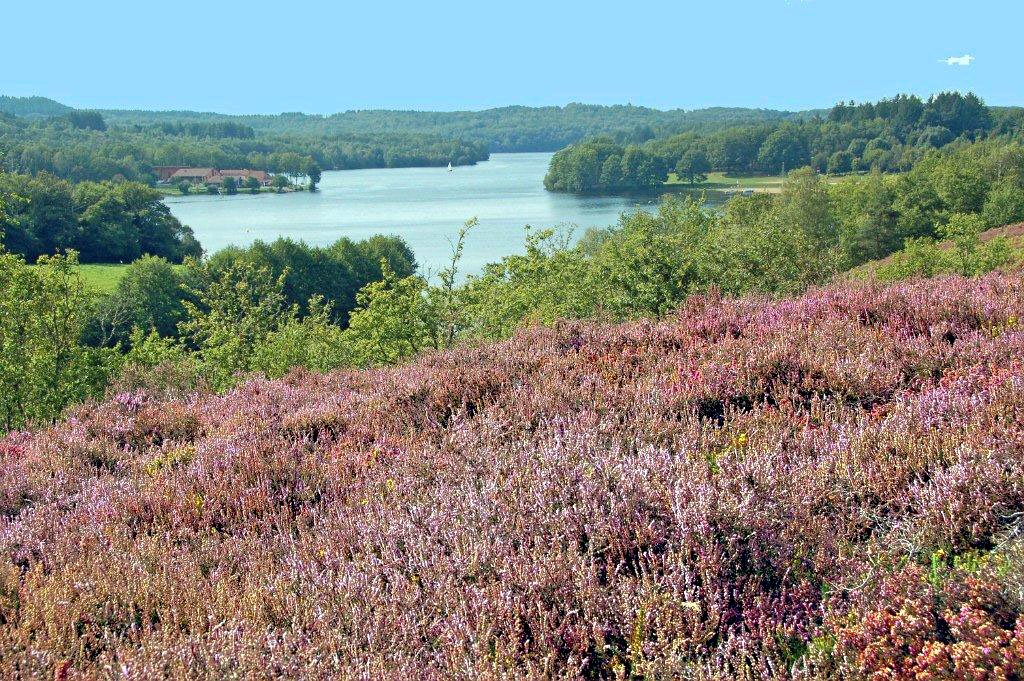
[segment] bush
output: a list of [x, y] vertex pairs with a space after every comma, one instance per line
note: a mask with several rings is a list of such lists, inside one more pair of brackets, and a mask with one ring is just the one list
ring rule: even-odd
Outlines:
[[151, 256], [145, 256], [129, 265], [114, 292], [100, 301], [98, 313], [99, 328], [92, 334], [106, 344], [127, 341], [133, 329], [154, 330], [162, 337], [177, 336], [178, 324], [186, 318], [184, 302], [188, 297], [185, 273], [163, 258]]
[[112, 350], [92, 349], [81, 346], [80, 340], [90, 308], [91, 302], [82, 283], [75, 254], [64, 256], [41, 257], [36, 267], [28, 267], [20, 258], [0, 251], [0, 430], [11, 430], [56, 419], [66, 407], [102, 393], [108, 379], [117, 369], [120, 357]]
[[[834, 679], [887, 678], [1016, 678], [1024, 640], [1020, 535], [1024, 506], [1024, 279], [1014, 274], [878, 285], [831, 286], [791, 300], [693, 295], [669, 318], [619, 324], [572, 322], [523, 330], [505, 342], [428, 353], [404, 367], [245, 380], [226, 395], [123, 389], [50, 428], [0, 438], [0, 641], [10, 642], [0, 660], [2, 678], [104, 677], [112, 668], [127, 678], [309, 676], [336, 677]], [[239, 291], [275, 290], [265, 272]]]

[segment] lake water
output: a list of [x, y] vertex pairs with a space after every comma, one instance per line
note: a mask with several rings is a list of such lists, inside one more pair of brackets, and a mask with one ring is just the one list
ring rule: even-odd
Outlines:
[[[232, 244], [245, 245], [257, 239], [272, 240], [282, 235], [314, 245], [326, 245], [344, 236], [358, 240], [377, 234], [397, 235], [405, 239], [415, 253], [422, 272], [437, 272], [450, 257], [450, 241], [468, 218], [477, 217], [480, 223], [467, 237], [461, 269], [465, 272], [479, 272], [485, 264], [523, 250], [525, 224], [536, 228], [571, 227], [578, 237], [589, 227], [614, 225], [623, 211], [656, 209], [658, 196], [579, 196], [545, 191], [542, 184], [551, 153], [526, 153], [522, 154], [492, 154], [491, 159], [474, 166], [456, 167], [453, 172], [438, 168], [374, 169], [324, 172], [318, 192], [222, 196], [194, 195], [164, 199], [175, 217], [191, 227], [208, 253]], [[709, 203], [720, 202], [722, 197], [709, 194]]]

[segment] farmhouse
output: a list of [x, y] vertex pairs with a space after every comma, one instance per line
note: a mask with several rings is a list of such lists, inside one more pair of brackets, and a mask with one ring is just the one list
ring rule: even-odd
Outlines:
[[179, 170], [184, 169], [184, 166], [155, 166], [152, 170], [156, 173], [158, 182], [167, 182], [173, 174]]
[[170, 175], [167, 182], [174, 183], [184, 182], [195, 183], [201, 183], [205, 182], [207, 178], [214, 174], [216, 170], [212, 168], [180, 168]]
[[269, 186], [271, 181], [271, 176], [266, 171], [262, 171], [245, 169], [230, 169], [217, 171], [204, 181], [208, 184], [213, 184], [218, 185], [223, 184], [224, 180], [230, 177], [234, 179], [240, 185], [245, 183], [251, 176], [259, 181], [261, 186]]
[[[232, 178], [240, 185], [245, 183], [250, 178], [254, 178], [264, 187], [270, 185], [272, 178], [266, 171], [245, 169], [230, 169], [175, 167], [156, 167], [161, 183], [176, 184], [183, 182], [194, 184], [204, 184], [221, 185], [228, 177]], [[173, 169], [173, 172], [166, 172]]]

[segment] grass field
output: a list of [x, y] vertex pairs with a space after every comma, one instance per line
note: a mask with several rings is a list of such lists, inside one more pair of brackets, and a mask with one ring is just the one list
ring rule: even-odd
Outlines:
[[[784, 180], [784, 176], [758, 175], [735, 175], [717, 171], [709, 173], [705, 182], [692, 185], [696, 188], [717, 190], [736, 189], [738, 185], [740, 189], [751, 189], [756, 191], [775, 192], [781, 191]], [[670, 173], [666, 185], [680, 185], [689, 186], [688, 182], [679, 178], [675, 173]]]
[[118, 264], [82, 264], [81, 269], [82, 277], [87, 287], [95, 292], [104, 294], [112, 292], [126, 272], [128, 265]]
[[86, 287], [94, 293], [103, 294], [111, 293], [115, 289], [127, 270], [128, 265], [120, 264], [81, 264], [80, 269], [83, 281]]
[[[752, 190], [756, 192], [776, 193], [781, 192], [785, 179], [784, 175], [741, 175], [717, 171], [707, 173], [707, 181], [693, 185], [694, 189], [724, 190]], [[688, 182], [679, 178], [675, 173], [670, 173], [665, 185], [682, 186], [690, 186]], [[837, 183], [853, 174], [846, 175], [823, 175], [824, 180], [829, 183]]]

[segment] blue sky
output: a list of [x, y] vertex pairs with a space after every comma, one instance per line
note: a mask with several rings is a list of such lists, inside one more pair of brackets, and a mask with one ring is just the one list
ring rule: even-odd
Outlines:
[[[330, 112], [364, 108], [477, 109], [510, 104], [629, 103], [665, 108], [695, 108], [718, 105], [802, 109], [829, 106], [839, 99], [871, 100], [901, 92], [927, 94], [946, 89], [976, 92], [991, 104], [1024, 104], [1023, 2], [1017, 0], [784, 0], [577, 2], [518, 0], [388, 2], [297, 0], [219, 0], [52, 2], [38, 0], [6, 3], [0, 14], [6, 64], [0, 71], [0, 94], [49, 96], [77, 107], [216, 110], [229, 113]], [[966, 56], [967, 66], [946, 64], [945, 58]]]

